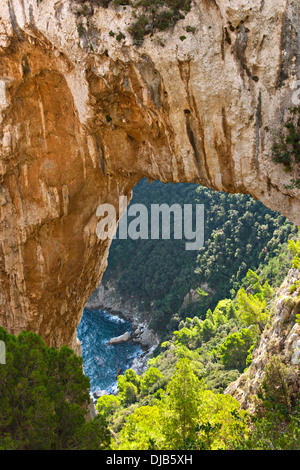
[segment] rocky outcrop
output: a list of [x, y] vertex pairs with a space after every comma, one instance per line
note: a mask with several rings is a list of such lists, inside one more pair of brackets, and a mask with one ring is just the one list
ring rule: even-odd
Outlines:
[[158, 345], [157, 341], [154, 345], [144, 352], [139, 356], [134, 359], [132, 364], [130, 368], [134, 370], [136, 373], [140, 375], [146, 370], [148, 361]]
[[130, 341], [132, 338], [130, 332], [125, 332], [125, 333], [117, 337], [112, 338], [108, 341], [107, 345], [119, 344], [121, 343]]
[[[67, 344], [79, 351], [75, 333], [85, 303], [100, 281], [105, 268], [110, 241], [97, 239], [97, 206], [102, 203], [114, 204], [119, 218], [119, 195], [130, 196], [133, 186], [143, 177], [169, 182], [196, 182], [216, 190], [248, 193], [300, 225], [299, 190], [286, 188], [295, 174], [286, 174], [280, 165], [274, 165], [268, 156], [273, 138], [268, 129], [279, 129], [283, 122], [286, 110], [293, 105], [294, 84], [300, 78], [299, 61], [300, 4], [298, 0], [213, 0], [193, 1], [191, 11], [170, 30], [147, 36], [142, 45], [136, 46], [127, 30], [133, 20], [133, 9], [96, 6], [87, 1], [85, 10], [79, 11], [79, 3], [71, 0], [1, 0], [0, 19], [0, 206], [1, 219], [0, 272], [0, 323], [14, 334], [25, 328], [39, 332], [49, 346]], [[187, 26], [193, 27], [193, 32], [186, 33]]]
[[105, 283], [101, 283], [92, 294], [87, 302], [86, 307], [90, 309], [101, 309], [125, 319], [131, 323], [133, 329], [138, 329], [141, 323], [148, 322], [150, 317], [150, 311], [143, 307], [143, 304], [130, 296], [123, 296], [119, 293], [117, 284], [110, 281]]
[[[140, 345], [145, 350], [149, 350], [158, 345], [159, 341], [158, 335], [153, 330], [149, 328], [150, 311], [145, 308], [142, 303], [136, 301], [136, 299], [126, 296], [121, 296], [116, 286], [111, 281], [106, 283], [102, 283], [93, 293], [87, 302], [86, 307], [92, 309], [98, 309], [105, 310], [114, 315], [116, 315], [130, 322], [133, 330], [132, 340]], [[142, 355], [145, 357], [146, 353]]]
[[290, 271], [284, 282], [278, 292], [271, 308], [271, 320], [264, 331], [259, 344], [255, 349], [253, 353], [253, 360], [247, 371], [243, 374], [225, 390], [225, 393], [232, 395], [240, 402], [242, 408], [248, 408], [252, 409], [254, 405], [253, 399], [263, 381], [265, 373], [265, 367], [273, 356], [277, 356], [288, 366], [292, 366], [294, 373], [291, 382], [289, 385], [293, 393], [299, 393], [300, 387], [300, 324], [296, 322], [296, 317], [300, 312], [300, 306], [299, 285], [296, 289], [297, 280], [299, 283], [299, 271], [294, 269]]

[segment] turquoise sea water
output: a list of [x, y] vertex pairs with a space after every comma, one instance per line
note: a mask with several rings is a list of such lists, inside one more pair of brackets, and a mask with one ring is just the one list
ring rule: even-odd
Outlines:
[[131, 332], [131, 324], [123, 320], [104, 311], [95, 309], [84, 309], [82, 318], [77, 330], [77, 335], [81, 343], [84, 371], [86, 375], [90, 378], [91, 386], [91, 393], [97, 390], [105, 390], [110, 393], [112, 393], [117, 390], [117, 386], [116, 373], [120, 367], [124, 373], [131, 365], [135, 357], [139, 356], [143, 352], [140, 346], [132, 342], [107, 346], [107, 342], [112, 338], [123, 334], [127, 331]]

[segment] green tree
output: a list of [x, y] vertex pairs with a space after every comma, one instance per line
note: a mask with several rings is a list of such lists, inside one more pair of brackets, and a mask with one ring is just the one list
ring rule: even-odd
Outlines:
[[54, 348], [48, 348], [37, 334], [30, 332], [23, 332], [16, 336], [8, 334], [4, 329], [0, 327], [0, 339], [6, 344], [6, 364], [0, 366], [0, 448], [27, 450], [79, 449], [88, 447], [87, 435], [91, 438], [93, 448], [102, 449], [110, 447], [110, 433], [104, 420], [87, 424], [85, 417], [88, 412], [90, 403], [89, 390], [89, 379], [83, 374], [82, 365], [82, 358], [76, 356], [72, 350], [64, 346], [59, 351]]
[[161, 380], [163, 379], [163, 375], [162, 375], [161, 371], [154, 367], [149, 367], [151, 368], [148, 368], [144, 375], [142, 383], [142, 391], [145, 395], [148, 391], [152, 387]]
[[162, 424], [162, 408], [155, 405], [153, 406], [141, 406], [132, 414], [128, 418], [124, 427], [123, 427], [120, 435], [121, 441], [119, 448], [121, 450], [147, 450], [151, 449], [162, 448], [163, 436], [161, 432]]
[[261, 334], [267, 321], [269, 316], [269, 312], [267, 306], [267, 300], [263, 298], [262, 300], [260, 294], [250, 294], [248, 295], [244, 288], [239, 290], [237, 297], [237, 312], [243, 321], [247, 326], [257, 325]]
[[129, 382], [133, 384], [137, 387], [138, 391], [140, 390], [141, 383], [141, 379], [139, 375], [132, 369], [128, 369], [123, 376], [125, 382]]
[[123, 405], [128, 405], [135, 402], [140, 391], [141, 385], [141, 379], [136, 373], [133, 369], [128, 369], [124, 375], [119, 375], [117, 379], [118, 383], [118, 395]]
[[68, 449], [73, 450], [109, 450], [111, 446], [111, 434], [108, 429], [107, 422], [104, 416], [99, 415], [90, 421], [83, 423], [81, 427], [78, 427], [74, 429], [73, 439], [68, 448]]
[[188, 346], [190, 343], [193, 337], [193, 333], [189, 328], [185, 327], [184, 327], [178, 331], [174, 331], [174, 333], [173, 333], [176, 338], [176, 342], [177, 344], [181, 344], [185, 346]]
[[120, 407], [121, 403], [120, 399], [116, 396], [112, 395], [104, 395], [100, 397], [99, 397], [97, 401], [96, 408], [97, 412], [101, 415], [105, 416], [107, 418], [110, 416]]
[[177, 364], [173, 375], [168, 385], [167, 390], [168, 396], [166, 404], [166, 410], [163, 430], [168, 448], [177, 449], [183, 446], [188, 439], [193, 440], [196, 436], [196, 428], [198, 416], [198, 412], [199, 396], [204, 385], [199, 380], [194, 373], [191, 367], [190, 361], [186, 359], [180, 359]]
[[245, 328], [238, 332], [234, 333], [228, 336], [224, 342], [219, 349], [220, 358], [222, 363], [226, 369], [236, 369], [242, 372], [245, 368], [249, 350], [253, 344], [256, 340], [256, 335], [250, 330]]
[[[291, 395], [289, 390], [288, 383], [289, 377], [293, 378], [292, 377], [295, 373], [292, 368], [287, 366], [282, 362], [278, 356], [273, 356], [268, 363], [265, 368], [265, 374], [263, 382], [263, 386], [265, 393], [265, 398], [272, 400], [278, 405], [283, 407], [287, 410], [291, 410]], [[297, 384], [297, 379], [295, 381]]]
[[206, 318], [203, 322], [201, 327], [200, 334], [201, 339], [206, 342], [206, 341], [210, 341], [208, 340], [213, 337], [216, 331], [216, 327], [214, 323], [208, 318]]
[[[293, 261], [293, 268], [300, 269], [300, 240], [289, 240], [288, 242], [288, 246], [290, 251], [294, 258]], [[299, 237], [300, 235], [300, 227], [299, 229]]]

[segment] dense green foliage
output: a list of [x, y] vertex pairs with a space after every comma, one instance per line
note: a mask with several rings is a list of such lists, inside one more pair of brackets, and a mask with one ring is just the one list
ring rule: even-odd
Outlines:
[[[119, 431], [117, 435], [117, 442], [114, 447], [121, 450], [178, 449], [209, 450], [219, 449], [236, 450], [300, 450], [300, 406], [296, 396], [290, 393], [287, 384], [291, 371], [276, 357], [268, 363], [262, 389], [256, 396], [256, 413], [251, 414], [240, 409], [239, 403], [229, 395], [215, 393], [207, 389], [203, 380], [199, 380], [192, 367], [192, 361], [185, 358], [179, 360], [165, 390], [159, 390], [136, 405], [125, 409], [119, 408], [113, 417], [117, 420], [123, 415], [122, 419], [118, 421]], [[98, 400], [98, 412], [109, 419], [102, 406], [104, 396]]]
[[253, 331], [246, 328], [244, 328], [239, 332], [233, 333], [229, 335], [224, 342], [220, 347], [220, 358], [221, 362], [225, 367], [225, 369], [235, 369], [242, 373], [245, 368], [250, 349], [254, 345]]
[[[257, 316], [261, 315], [261, 306], [253, 306], [253, 300], [257, 294], [264, 307], [263, 313], [264, 325], [267, 321], [270, 314], [267, 303], [271, 298], [271, 287], [260, 279], [257, 274], [250, 270], [246, 277], [245, 286], [240, 289], [234, 299], [226, 299], [219, 302], [214, 310], [207, 309], [205, 318], [201, 319], [197, 316], [180, 321], [178, 330], [174, 331], [173, 336], [169, 341], [162, 343], [159, 354], [149, 361], [149, 365], [157, 367], [164, 372], [165, 376], [169, 378], [178, 357], [187, 357], [192, 361], [197, 371], [197, 376], [204, 379], [208, 388], [216, 392], [223, 392], [228, 385], [240, 375], [251, 361], [251, 353], [262, 332], [257, 322]], [[241, 303], [241, 294], [244, 295]]]
[[[203, 318], [208, 308], [214, 309], [220, 300], [234, 296], [244, 279], [248, 270], [260, 268], [260, 278], [280, 284], [288, 270], [290, 255], [285, 244], [290, 236], [296, 233], [296, 227], [280, 215], [269, 210], [260, 203], [248, 196], [233, 195], [212, 191], [194, 184], [164, 184], [154, 181], [151, 186], [146, 180], [142, 180], [135, 188], [132, 203], [144, 204], [150, 210], [151, 204], [192, 204], [205, 204], [205, 246], [198, 251], [185, 251], [185, 240], [130, 240], [116, 240], [112, 243], [108, 263], [108, 268], [103, 279], [104, 284], [111, 279], [116, 285], [117, 292], [126, 299], [132, 297], [151, 313], [150, 324], [152, 328], [171, 334], [178, 326], [179, 322], [187, 316], [192, 317], [196, 314]], [[198, 290], [199, 295], [191, 295], [191, 300], [183, 301], [189, 298], [190, 290]]]
[[111, 436], [105, 420], [102, 415], [88, 422], [85, 418], [90, 404], [89, 389], [89, 379], [83, 374], [82, 365], [82, 359], [75, 355], [73, 351], [65, 346], [58, 350], [46, 346], [38, 335], [31, 332], [23, 332], [16, 336], [8, 334], [4, 329], [0, 327], [0, 340], [4, 341], [6, 348], [6, 364], [0, 364], [0, 450], [26, 450], [93, 449], [98, 450], [110, 448]]
[[293, 268], [298, 269], [300, 269], [300, 241], [299, 239], [297, 240], [289, 240], [288, 245], [289, 249], [291, 252], [293, 256]]
[[[106, 401], [104, 396], [99, 399], [97, 408], [100, 414], [107, 418], [118, 433], [115, 448], [127, 450], [172, 449], [226, 449], [228, 439], [238, 438], [238, 434], [242, 428], [246, 428], [245, 419], [247, 413], [239, 410], [239, 403], [232, 397], [214, 393], [206, 389], [204, 381], [199, 379], [194, 371], [190, 361], [186, 358], [179, 359], [165, 390], [159, 389], [154, 393], [143, 397], [137, 405], [132, 405], [128, 408], [120, 408], [113, 416], [109, 416], [106, 410], [102, 405]], [[131, 370], [130, 380], [137, 380]], [[159, 385], [159, 374], [157, 374], [156, 389]], [[241, 423], [237, 424], [237, 415]]]
[[[178, 330], [174, 331], [172, 338], [161, 345], [160, 353], [149, 360], [147, 369], [140, 377], [132, 369], [118, 377], [119, 393], [114, 399], [104, 396], [99, 399], [97, 408], [117, 434], [116, 449], [191, 449], [207, 450], [216, 449], [241, 450], [300, 449], [300, 417], [299, 392], [288, 385], [297, 382], [297, 368], [285, 365], [278, 356], [273, 356], [266, 367], [262, 387], [254, 397], [255, 414], [240, 410], [240, 404], [232, 397], [223, 393], [226, 387], [251, 365], [253, 348], [257, 345], [266, 323], [272, 320], [272, 301], [277, 291], [265, 279], [261, 279], [256, 272], [249, 270], [241, 287], [234, 298], [220, 301], [214, 310], [208, 309], [205, 318], [194, 317], [181, 320]], [[295, 259], [288, 262], [290, 266], [297, 261], [300, 253], [299, 240], [288, 243]], [[126, 389], [135, 390], [128, 399]], [[270, 283], [276, 286], [277, 280], [276, 275]], [[111, 399], [115, 406], [107, 406]]]
[[[115, 449], [136, 450], [177, 449], [204, 450], [225, 449], [232, 450], [275, 449], [300, 450], [300, 415], [299, 396], [287, 386], [296, 370], [283, 364], [277, 356], [273, 357], [267, 366], [263, 384], [256, 397], [256, 411], [254, 415], [240, 409], [240, 404], [233, 397], [210, 390], [201, 375], [202, 368], [196, 353], [197, 337], [195, 330], [201, 331], [200, 321], [194, 325], [195, 318], [186, 321], [182, 329], [192, 332], [189, 347], [177, 340], [181, 336], [175, 335], [172, 343], [164, 346], [170, 355], [175, 348], [175, 363], [170, 356], [167, 361], [168, 375], [163, 365], [164, 359], [159, 357], [151, 360], [146, 371], [140, 376], [130, 369], [123, 375], [118, 377], [119, 389], [118, 396], [102, 396], [97, 403], [98, 417], [88, 422], [84, 419], [90, 398], [87, 389], [89, 381], [82, 373], [82, 360], [66, 347], [62, 347], [60, 351], [46, 347], [38, 335], [24, 332], [15, 337], [0, 328], [0, 337], [7, 347], [6, 364], [0, 365], [0, 450], [19, 449], [23, 450], [50, 449]], [[225, 301], [215, 311], [208, 314], [218, 328], [234, 319], [232, 305]], [[108, 430], [107, 421], [115, 432], [115, 442], [111, 443], [111, 434]], [[129, 389], [134, 390], [134, 395], [126, 394]]]
[[[299, 393], [288, 386], [289, 382], [297, 383], [297, 369], [284, 364], [278, 356], [272, 357], [266, 368], [262, 387], [254, 397], [256, 413], [252, 414], [241, 410], [238, 402], [230, 396], [223, 394], [225, 388], [251, 364], [253, 348], [257, 345], [266, 324], [272, 321], [272, 301], [276, 294], [277, 276], [271, 276], [270, 281], [259, 276], [257, 272], [249, 270], [234, 298], [219, 301], [214, 310], [208, 309], [204, 318], [196, 316], [182, 320], [170, 340], [163, 343], [158, 354], [150, 359], [146, 370], [140, 377], [131, 369], [118, 378], [119, 389], [118, 396], [113, 399], [114, 405], [113, 412], [107, 405], [109, 397], [102, 396], [98, 401], [98, 411], [107, 419], [118, 436], [116, 448], [123, 449], [280, 449], [300, 449], [300, 418]], [[288, 261], [288, 267], [298, 266], [300, 251], [300, 240], [290, 240], [288, 244], [294, 258]], [[135, 389], [128, 402], [125, 391], [131, 386]], [[264, 269], [259, 269], [259, 273], [271, 273], [270, 267], [266, 265]], [[282, 260], [283, 244], [278, 259]], [[269, 261], [274, 269], [274, 258]]]

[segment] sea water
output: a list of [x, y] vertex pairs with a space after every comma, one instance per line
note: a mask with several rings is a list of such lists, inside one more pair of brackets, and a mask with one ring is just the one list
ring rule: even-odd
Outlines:
[[142, 354], [142, 350], [140, 346], [132, 342], [110, 345], [106, 345], [110, 339], [121, 335], [128, 331], [131, 332], [131, 325], [129, 322], [112, 315], [107, 312], [97, 309], [84, 309], [82, 318], [77, 330], [77, 336], [81, 343], [84, 372], [89, 377], [91, 385], [91, 394], [95, 391], [105, 390], [109, 393], [113, 393], [117, 391], [117, 382], [116, 375], [119, 369], [122, 369], [123, 373], [129, 368], [135, 358]]

